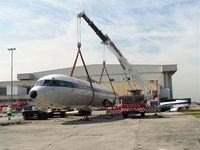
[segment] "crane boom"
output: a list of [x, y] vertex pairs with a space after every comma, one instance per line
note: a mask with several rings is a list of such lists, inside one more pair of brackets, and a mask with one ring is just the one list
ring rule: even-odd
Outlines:
[[130, 74], [132, 79], [135, 79], [139, 85], [147, 95], [150, 94], [150, 91], [147, 85], [146, 85], [144, 80], [133, 65], [130, 64], [127, 59], [126, 59], [115, 45], [108, 36], [103, 34], [88, 17], [86, 16], [84, 11], [77, 15], [78, 18], [80, 18], [82, 17], [95, 32], [102, 41], [108, 48], [117, 58], [121, 65], [123, 69], [128, 71]]

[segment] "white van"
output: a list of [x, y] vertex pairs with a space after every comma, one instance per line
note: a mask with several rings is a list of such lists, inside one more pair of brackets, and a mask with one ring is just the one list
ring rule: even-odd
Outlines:
[[9, 107], [3, 107], [2, 109], [2, 113], [7, 113], [7, 108]]

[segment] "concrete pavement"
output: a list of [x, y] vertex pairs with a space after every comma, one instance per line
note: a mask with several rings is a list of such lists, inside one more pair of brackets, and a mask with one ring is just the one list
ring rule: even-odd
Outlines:
[[[25, 121], [24, 124], [5, 126], [0, 126], [0, 149], [7, 150], [13, 150], [17, 149], [26, 150], [49, 150], [53, 149], [87, 150], [91, 149], [98, 150], [148, 150], [200, 150], [200, 119], [177, 112], [164, 113], [163, 118], [159, 118], [154, 116], [148, 116], [144, 118], [135, 117], [124, 119], [120, 116], [106, 118], [103, 114], [95, 112], [93, 117], [90, 117], [90, 121], [84, 121], [80, 116], [72, 116], [65, 118], [55, 118], [47, 120], [31, 121]], [[95, 113], [99, 114], [95, 117]]]
[[15, 124], [23, 123], [24, 122], [23, 118], [21, 114], [14, 114], [11, 116], [11, 120], [8, 120], [8, 118], [6, 114], [1, 113], [0, 116], [0, 126], [10, 125]]

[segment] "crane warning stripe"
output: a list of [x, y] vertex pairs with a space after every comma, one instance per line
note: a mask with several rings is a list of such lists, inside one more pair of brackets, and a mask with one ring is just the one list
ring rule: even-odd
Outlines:
[[147, 113], [151, 113], [160, 112], [161, 109], [157, 107], [137, 107], [139, 108], [132, 107], [132, 108], [130, 107], [126, 108], [112, 107], [111, 108], [107, 108], [106, 113], [109, 114], [114, 114], [127, 113], [125, 112], [132, 113], [130, 112], [135, 113], [140, 113], [144, 112]]

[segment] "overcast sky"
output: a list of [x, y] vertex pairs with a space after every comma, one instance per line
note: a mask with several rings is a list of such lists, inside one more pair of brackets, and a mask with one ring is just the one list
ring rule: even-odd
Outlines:
[[[18, 73], [28, 73], [67, 67], [71, 67], [75, 58], [77, 47], [77, 13], [84, 11], [104, 33], [107, 33], [131, 64], [178, 64], [178, 70], [173, 76], [173, 81], [174, 97], [192, 97], [193, 100], [200, 100], [200, 13], [200, 0], [105, 0], [0, 0], [0, 81], [10, 81], [10, 60], [11, 53], [6, 49], [15, 47], [14, 56], [14, 80]], [[106, 49], [100, 44], [100, 40], [83, 20], [81, 23], [81, 34], [82, 50], [83, 54], [86, 59], [86, 64], [101, 64], [103, 59], [112, 64], [118, 63], [115, 57]], [[82, 63], [79, 60], [79, 65]]]

